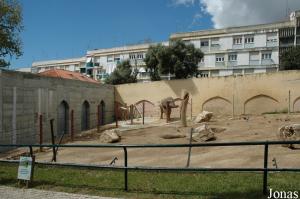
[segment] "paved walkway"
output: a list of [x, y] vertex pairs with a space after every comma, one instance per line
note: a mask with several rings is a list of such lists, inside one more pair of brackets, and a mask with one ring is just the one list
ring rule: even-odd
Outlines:
[[34, 189], [28, 189], [16, 188], [12, 187], [0, 186], [0, 198], [3, 199], [113, 199], [113, 198], [84, 195], [78, 194], [73, 194], [61, 192], [46, 191], [42, 190]]

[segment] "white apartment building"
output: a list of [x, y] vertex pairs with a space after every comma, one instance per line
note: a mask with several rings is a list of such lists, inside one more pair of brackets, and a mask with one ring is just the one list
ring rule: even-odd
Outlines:
[[35, 73], [39, 73], [47, 70], [54, 69], [60, 69], [72, 71], [76, 72], [80, 72], [80, 68], [81, 68], [85, 67], [86, 63], [86, 57], [81, 57], [79, 58], [75, 58], [59, 60], [40, 61], [32, 63], [32, 72]]
[[238, 27], [233, 27], [221, 29], [207, 30], [184, 33], [178, 33], [172, 34], [170, 38], [171, 40], [180, 39], [188, 43], [192, 43], [195, 47], [200, 49], [204, 53], [204, 57], [199, 65], [199, 68], [201, 76], [224, 76], [238, 74], [261, 73], [279, 70], [280, 59], [280, 53], [284, 51], [285, 49], [295, 45], [300, 44], [300, 12], [292, 13], [289, 21], [267, 24]]
[[[204, 57], [199, 64], [199, 68], [200, 76], [204, 77], [209, 76], [222, 76], [270, 72], [276, 71], [280, 69], [280, 55], [287, 49], [300, 44], [300, 10], [292, 13], [289, 20], [275, 23], [225, 28], [223, 29], [204, 30], [184, 33], [175, 33], [170, 36], [170, 42], [176, 39], [180, 39], [188, 43], [192, 43], [204, 53]], [[155, 44], [142, 44], [104, 49], [97, 49], [88, 51], [85, 57], [71, 59], [36, 62], [32, 63], [32, 72], [40, 72], [55, 68], [69, 70], [82, 73], [99, 80], [103, 79], [109, 75], [116, 67], [118, 63], [124, 60], [130, 60], [132, 66], [136, 68], [139, 72], [138, 77], [139, 81], [148, 81], [149, 77], [144, 68], [145, 64], [143, 60], [150, 45], [156, 45]], [[163, 42], [162, 45], [169, 45], [169, 42]]]
[[[94, 78], [100, 79], [104, 78], [108, 75], [113, 72], [119, 62], [121, 62], [125, 60], [129, 60], [131, 64], [138, 72], [138, 80], [142, 81], [149, 80], [149, 76], [146, 72], [144, 67], [145, 65], [144, 59], [148, 49], [150, 45], [156, 45], [153, 43], [151, 44], [142, 44], [126, 46], [106, 49], [99, 49], [88, 51], [86, 56], [87, 58], [87, 67], [86, 69], [88, 74], [93, 75]], [[162, 45], [168, 45], [168, 42], [163, 42]]]

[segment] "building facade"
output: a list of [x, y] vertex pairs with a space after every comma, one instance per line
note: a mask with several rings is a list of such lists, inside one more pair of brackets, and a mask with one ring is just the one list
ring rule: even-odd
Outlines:
[[[283, 52], [292, 47], [300, 44], [300, 11], [296, 11], [291, 14], [289, 20], [275, 23], [226, 28], [222, 29], [205, 30], [183, 33], [177, 33], [170, 35], [170, 42], [163, 42], [162, 45], [167, 45], [175, 39], [180, 39], [193, 45], [204, 53], [204, 57], [199, 64], [199, 72], [201, 77], [214, 76], [219, 76], [238, 75], [254, 73], [261, 73], [278, 71], [280, 68], [280, 56]], [[144, 60], [146, 52], [151, 44], [140, 44], [136, 45], [104, 49], [97, 49], [88, 51], [85, 57], [72, 59], [35, 62], [32, 65], [32, 71], [36, 73], [55, 68], [69, 70], [82, 73], [98, 80], [105, 79], [116, 67], [118, 63], [124, 60], [130, 60], [132, 66], [139, 70], [138, 77], [139, 81], [149, 81], [149, 76], [143, 66], [145, 66]]]
[[33, 62], [32, 65], [32, 72], [34, 73], [38, 73], [53, 69], [59, 69], [71, 71], [76, 72], [80, 72], [80, 69], [86, 67], [86, 57], [82, 57], [78, 58], [74, 58], [61, 60], [55, 60], [43, 61]]
[[209, 30], [191, 32], [187, 33], [177, 33], [171, 35], [170, 40], [180, 39], [188, 43], [192, 43], [195, 47], [201, 49], [205, 56], [199, 64], [199, 69], [201, 76], [224, 76], [238, 74], [260, 73], [276, 71], [279, 70], [280, 62], [280, 55], [287, 49], [300, 44], [300, 11], [292, 13], [289, 21], [267, 24], [256, 25]]

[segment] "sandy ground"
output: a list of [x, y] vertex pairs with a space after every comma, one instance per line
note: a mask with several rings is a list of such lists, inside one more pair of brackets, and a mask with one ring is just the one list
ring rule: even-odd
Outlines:
[[[258, 141], [273, 140], [278, 140], [277, 137], [278, 128], [284, 125], [298, 123], [300, 122], [300, 114], [288, 115], [282, 114], [255, 116], [249, 116], [249, 120], [241, 117], [235, 119], [223, 117], [218, 118], [213, 117], [211, 121], [207, 123], [209, 127], [216, 127], [225, 128], [226, 130], [216, 134], [217, 138], [214, 142]], [[243, 146], [239, 147], [216, 147], [194, 148], [193, 147], [190, 166], [195, 167], [263, 167], [263, 155], [264, 151], [263, 146]], [[164, 139], [159, 136], [168, 133], [180, 133], [187, 136], [190, 128], [181, 128], [179, 122], [174, 122], [166, 126], [163, 120], [153, 122], [145, 126], [148, 128], [128, 130], [123, 130], [129, 128], [123, 127], [121, 144], [165, 144], [188, 143], [188, 137], [175, 139]], [[128, 149], [128, 166], [157, 166], [180, 167], [185, 167], [187, 159], [188, 148], [150, 148], [146, 149]], [[57, 156], [58, 162], [75, 163], [104, 164], [109, 164], [115, 156], [117, 158], [116, 165], [122, 165], [124, 161], [122, 149], [80, 148], [60, 148]], [[279, 168], [300, 167], [300, 148], [293, 150], [279, 146], [270, 146], [269, 151], [269, 167], [274, 167], [272, 161], [275, 157]], [[77, 141], [67, 144], [100, 144], [99, 137], [100, 134], [95, 133], [77, 139]], [[52, 158], [52, 151], [48, 150], [36, 154], [37, 161], [50, 161]], [[202, 124], [193, 124], [192, 127], [196, 127]], [[139, 125], [134, 126], [139, 128]]]

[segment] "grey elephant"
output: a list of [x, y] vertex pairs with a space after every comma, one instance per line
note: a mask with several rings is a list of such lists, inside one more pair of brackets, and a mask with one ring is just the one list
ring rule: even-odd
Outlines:
[[167, 121], [168, 123], [170, 120], [171, 112], [172, 108], [176, 108], [179, 106], [175, 104], [176, 99], [175, 99], [171, 97], [168, 97], [163, 99], [159, 102], [160, 111], [161, 115], [160, 118], [163, 119], [163, 114], [165, 113]]

